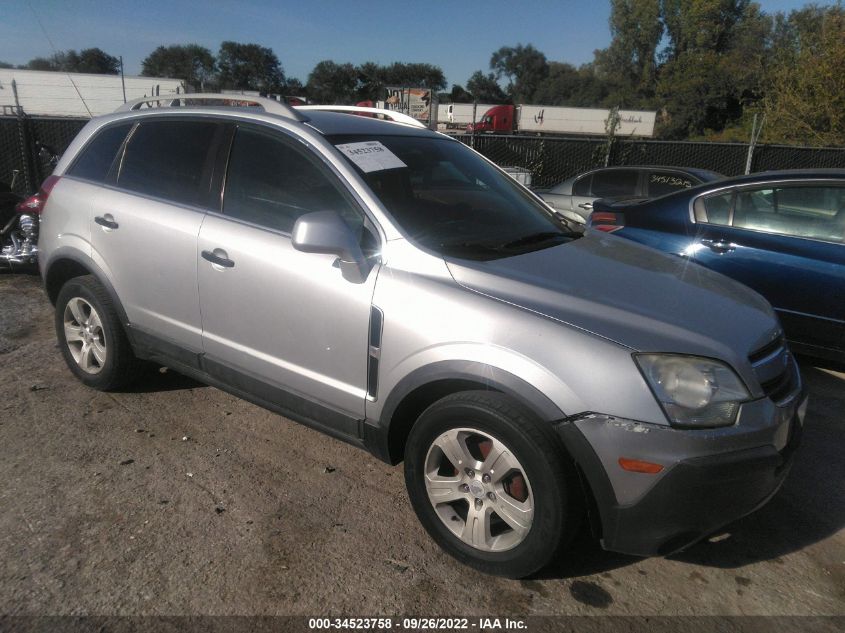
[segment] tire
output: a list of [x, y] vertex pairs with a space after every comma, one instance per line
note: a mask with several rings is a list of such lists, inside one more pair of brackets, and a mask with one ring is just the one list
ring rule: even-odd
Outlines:
[[512, 578], [521, 578], [535, 573], [552, 561], [570, 542], [583, 519], [583, 499], [574, 465], [554, 431], [525, 408], [500, 392], [466, 391], [447, 396], [428, 407], [413, 426], [405, 448], [405, 479], [411, 503], [423, 526], [436, 543], [457, 560], [484, 573]]
[[129, 384], [136, 377], [141, 363], [136, 359], [111, 299], [104, 287], [91, 274], [70, 279], [62, 287], [56, 300], [55, 324], [60, 350], [71, 372], [82, 382], [88, 386], [101, 391], [117, 390]]

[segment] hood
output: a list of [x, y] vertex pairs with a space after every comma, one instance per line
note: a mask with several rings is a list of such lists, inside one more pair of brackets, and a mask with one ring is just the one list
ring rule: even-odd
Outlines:
[[547, 316], [638, 351], [683, 353], [738, 360], [771, 340], [780, 327], [772, 309], [764, 298], [737, 282], [677, 256], [669, 255], [615, 236], [590, 232], [584, 237], [569, 243], [517, 256], [485, 262], [449, 260], [447, 264], [456, 282], [469, 289]]

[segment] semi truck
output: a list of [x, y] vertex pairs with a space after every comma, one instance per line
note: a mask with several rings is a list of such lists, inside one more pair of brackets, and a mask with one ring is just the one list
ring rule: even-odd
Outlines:
[[[466, 132], [487, 133], [564, 134], [607, 135], [608, 120], [612, 111], [608, 109], [581, 108], [534, 105], [497, 105], [488, 109], [477, 123], [469, 123], [466, 127]], [[653, 137], [657, 112], [651, 111], [618, 110], [619, 122], [614, 134], [620, 136]]]

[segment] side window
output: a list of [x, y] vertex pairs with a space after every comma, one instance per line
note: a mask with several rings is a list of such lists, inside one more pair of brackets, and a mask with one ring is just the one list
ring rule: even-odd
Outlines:
[[590, 188], [592, 180], [592, 173], [578, 180], [573, 184], [572, 195], [579, 196], [590, 196]]
[[116, 155], [126, 136], [135, 123], [126, 123], [108, 127], [98, 132], [96, 136], [85, 146], [68, 171], [67, 175], [99, 182], [105, 181]]
[[725, 194], [721, 194], [698, 199], [695, 204], [695, 213], [696, 221], [722, 225], [730, 225], [730, 215], [733, 198], [733, 192]]
[[205, 206], [208, 198], [207, 180], [211, 171], [213, 158], [210, 151], [216, 135], [224, 126], [211, 121], [166, 120], [142, 122], [129, 139], [118, 178], [118, 186], [128, 190], [174, 201], [179, 203]]
[[639, 177], [639, 172], [634, 170], [612, 170], [603, 172], [597, 172], [593, 174], [592, 183], [592, 195], [596, 197], [609, 197], [635, 195], [636, 194]]
[[838, 242], [845, 242], [845, 188], [835, 187], [786, 187], [775, 189], [756, 190], [741, 193], [738, 197], [734, 221], [736, 227], [786, 235]]
[[265, 227], [290, 233], [297, 218], [309, 212], [331, 210], [337, 211], [360, 236], [363, 225], [364, 217], [342, 193], [313, 156], [274, 135], [239, 127], [236, 134], [230, 157], [224, 199], [223, 214]]
[[733, 225], [738, 228], [748, 228], [767, 231], [766, 227], [771, 225], [776, 213], [775, 206], [775, 197], [773, 189], [760, 189], [758, 190], [745, 190], [737, 192], [734, 209]]
[[656, 197], [664, 195], [690, 187], [694, 185], [693, 181], [687, 176], [678, 172], [653, 171], [648, 173], [647, 180], [647, 195], [650, 197]]

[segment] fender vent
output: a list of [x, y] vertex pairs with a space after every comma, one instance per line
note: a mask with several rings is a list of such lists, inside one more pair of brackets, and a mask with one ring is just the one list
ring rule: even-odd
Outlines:
[[377, 307], [372, 305], [371, 310], [369, 334], [368, 359], [367, 378], [367, 397], [373, 400], [377, 399], [378, 383], [378, 375], [382, 333], [383, 321], [383, 312]]

